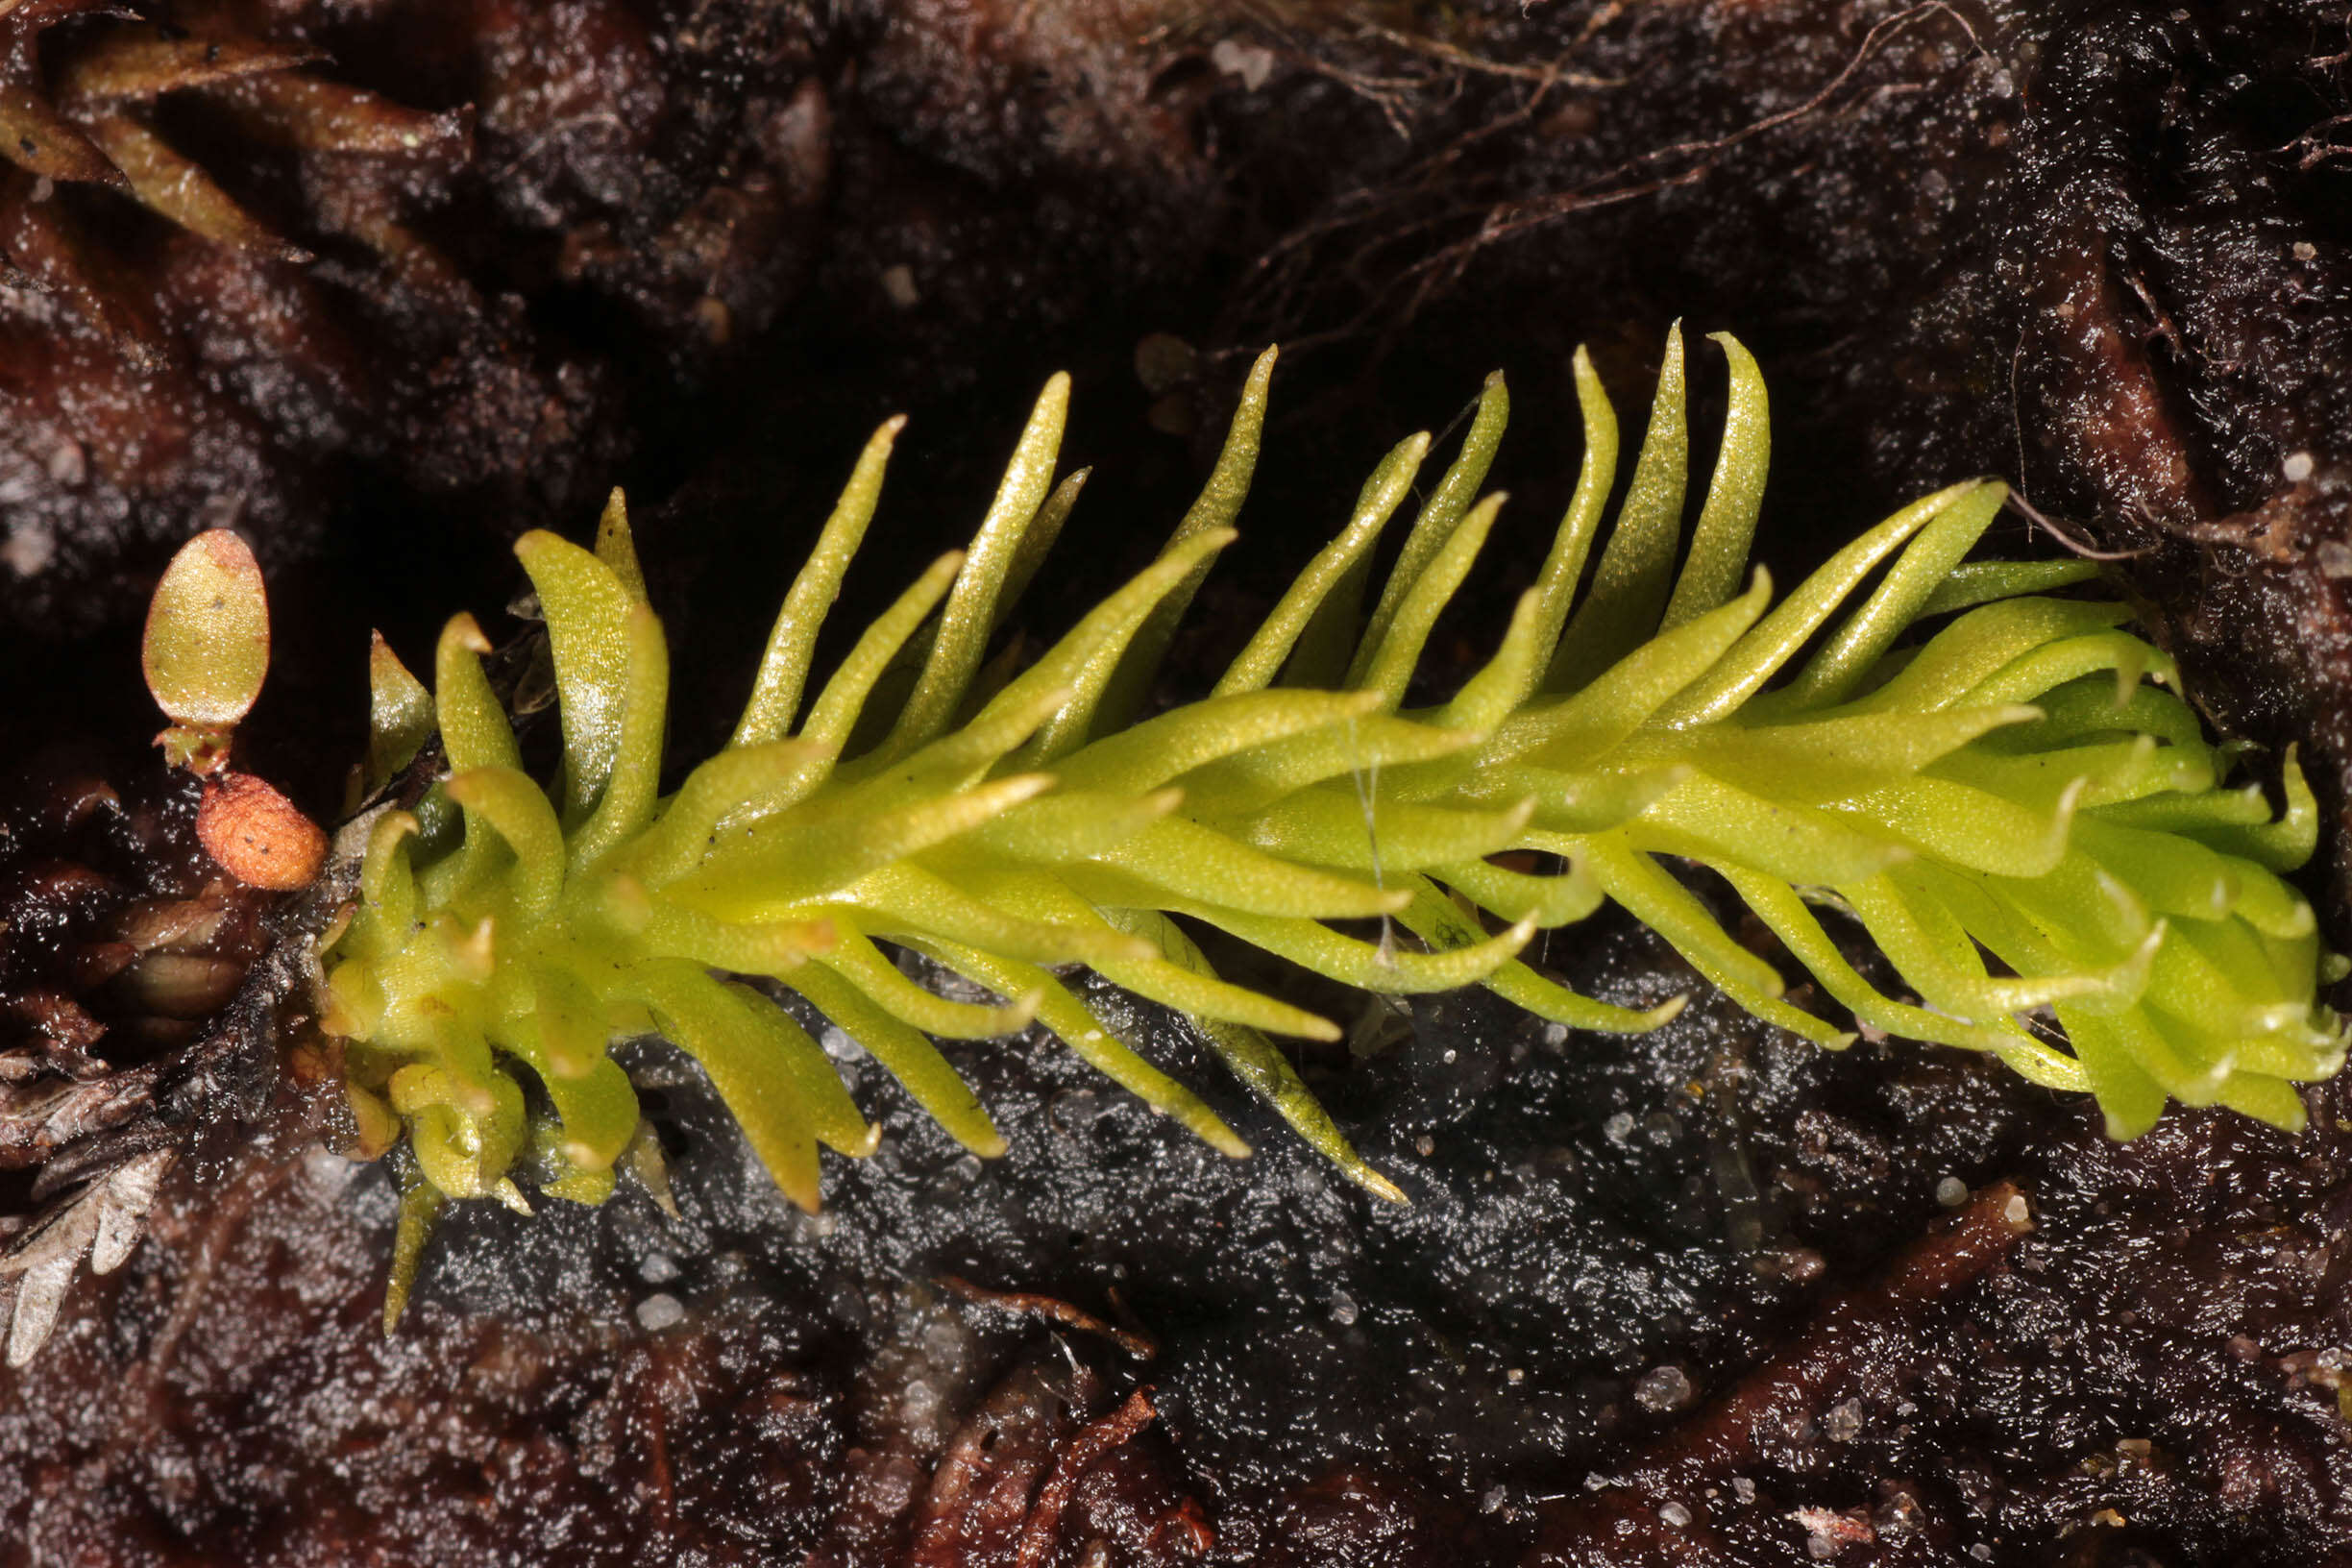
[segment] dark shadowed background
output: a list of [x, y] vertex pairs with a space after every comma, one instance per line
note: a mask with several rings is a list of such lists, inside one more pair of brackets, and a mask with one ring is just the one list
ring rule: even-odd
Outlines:
[[[1784, 581], [1903, 500], [1972, 473], [2010, 477], [2052, 526], [2002, 521], [2005, 552], [2100, 550], [2222, 727], [2305, 752], [2333, 821], [2352, 776], [2352, 143], [2345, 12], [2336, 5], [1480, 4], [980, 0], [815, 5], [586, 0], [255, 0], [129, 13], [83, 0], [24, 0], [0, 21], [0, 735], [29, 768], [0, 857], [11, 995], [74, 986], [62, 956], [138, 899], [187, 895], [186, 804], [154, 776], [135, 634], [155, 574], [194, 528], [233, 523], [269, 568], [279, 655], [243, 756], [328, 814], [363, 736], [368, 629], [422, 669], [443, 619], [509, 602], [520, 530], [587, 531], [607, 487], [624, 483], [677, 661], [676, 757], [722, 738], [782, 588], [873, 424], [912, 415], [842, 626], [968, 533], [1043, 377], [1077, 380], [1065, 463], [1095, 474], [1026, 618], [1044, 634], [1150, 555], [1205, 472], [1248, 357], [1284, 343], [1260, 481], [1171, 677], [1197, 674], [1267, 606], [1399, 436], [1453, 423], [1498, 367], [1518, 410], [1493, 482], [1514, 498], [1442, 648], [1480, 649], [1558, 517], [1579, 453], [1568, 356], [1588, 342], [1631, 431], [1668, 323], [1739, 332], [1772, 380], [1776, 461], [1760, 551]], [[1226, 1091], [1217, 1102], [1261, 1150], [1239, 1166], [1194, 1146], [1033, 1039], [959, 1056], [1016, 1146], [983, 1168], [851, 1061], [885, 1152], [828, 1171], [823, 1219], [783, 1206], [690, 1068], [659, 1044], [636, 1046], [676, 1164], [677, 1218], [637, 1194], [527, 1222], [485, 1210], [446, 1226], [399, 1337], [375, 1328], [392, 1206], [383, 1175], [316, 1152], [319, 1096], [293, 1074], [258, 1130], [225, 1116], [171, 1177], [148, 1243], [116, 1274], [78, 1285], [49, 1350], [0, 1380], [0, 1562], [1487, 1562], [2197, 1563], [2352, 1561], [2352, 1452], [2334, 1391], [2352, 1345], [2352, 1158], [2333, 1088], [2302, 1139], [2197, 1112], [2119, 1149], [2085, 1112], [1948, 1051], [1872, 1042], [1828, 1058], [1714, 1003], [1643, 1041], [1569, 1038], [1468, 996], [1391, 1019], [1377, 1053], [1304, 1066], [1412, 1209], [1377, 1210]], [[1670, 951], [1604, 919], [1556, 937], [1548, 961], [1598, 994], [1653, 1001], [1693, 983]], [[1154, 1342], [1148, 1360], [987, 1292], [1046, 1294]], [[115, 779], [135, 827], [74, 816], [59, 773]], [[1217, 1084], [1179, 1025], [1137, 1010], [1156, 1060]], [[2312, 882], [2340, 941], [2342, 834]], [[182, 1041], [118, 999], [111, 1039]], [[1721, 360], [1699, 349], [1697, 429], [1709, 429]]]

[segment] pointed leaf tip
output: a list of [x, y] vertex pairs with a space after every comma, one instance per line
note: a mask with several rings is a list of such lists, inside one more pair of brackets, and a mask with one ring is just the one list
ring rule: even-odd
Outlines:
[[454, 648], [477, 654], [489, 654], [495, 648], [471, 612], [460, 612], [445, 625], [443, 639]]
[[647, 602], [649, 598], [645, 580], [634, 546], [624, 490], [616, 485], [612, 490], [600, 519], [594, 545], [594, 553], [613, 574], [631, 600], [639, 603]]
[[429, 693], [393, 650], [380, 631], [372, 632], [369, 664], [371, 697], [368, 757], [364, 777], [364, 792], [371, 796], [412, 761], [435, 730], [435, 716]]

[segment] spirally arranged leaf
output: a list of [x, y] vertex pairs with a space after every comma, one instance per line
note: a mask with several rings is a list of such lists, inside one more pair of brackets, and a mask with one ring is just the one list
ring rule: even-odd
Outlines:
[[[1415, 490], [1429, 439], [1403, 442], [1376, 471], [1349, 519], [1203, 699], [1133, 720], [1178, 615], [1241, 517], [1273, 357], [1259, 362], [1208, 490], [1156, 559], [1022, 671], [990, 663], [990, 635], [1076, 495], [1052, 481], [1068, 384], [1050, 382], [972, 548], [932, 564], [820, 685], [809, 664], [824, 611], [873, 521], [895, 421], [870, 445], [784, 607], [732, 744], [660, 795], [668, 653], [617, 510], [592, 551], [537, 532], [518, 546], [550, 628], [566, 747], [556, 781], [531, 779], [480, 668], [481, 633], [461, 616], [441, 640], [433, 705], [451, 772], [416, 808], [377, 819], [353, 919], [326, 962], [324, 1014], [346, 1038], [355, 1103], [405, 1126], [412, 1163], [403, 1280], [440, 1201], [489, 1196], [526, 1208], [518, 1169], [546, 1194], [600, 1200], [636, 1139], [636, 1101], [606, 1042], [653, 1026], [700, 1061], [788, 1197], [815, 1208], [824, 1149], [856, 1158], [875, 1139], [799, 1020], [747, 977], [785, 988], [866, 1046], [956, 1139], [990, 1156], [1004, 1140], [932, 1040], [1040, 1028], [1221, 1151], [1248, 1151], [1202, 1097], [1145, 1060], [1055, 971], [1073, 963], [1191, 1017], [1237, 1076], [1350, 1177], [1386, 1199], [1403, 1195], [1352, 1149], [1270, 1036], [1337, 1039], [1330, 1020], [1217, 974], [1191, 933], [1210, 927], [1352, 987], [1399, 993], [1478, 984], [1572, 1029], [1626, 1033], [1654, 1028], [1681, 1003], [1638, 1013], [1572, 993], [1524, 957], [1531, 938], [1613, 901], [1673, 943], [1709, 982], [1762, 1018], [1834, 1049], [1863, 1028], [1992, 1053], [2036, 1083], [2095, 1095], [2116, 1137], [2144, 1131], [2172, 1098], [2299, 1125], [2297, 1084], [2340, 1068], [2343, 1033], [2315, 998], [2323, 957], [2310, 906], [2279, 877], [2312, 852], [2317, 818], [2291, 753], [2277, 820], [2170, 688], [2170, 666], [2084, 585], [2086, 564], [1963, 565], [2004, 497], [1995, 481], [1958, 483], [1885, 519], [1784, 597], [1746, 562], [1767, 468], [1765, 391], [1752, 359], [1730, 339], [1730, 417], [1687, 551], [1682, 344], [1676, 334], [1616, 528], [1600, 529], [1616, 469], [1616, 417], [1587, 359], [1576, 360], [1588, 453], [1552, 551], [1487, 661], [1441, 703], [1408, 705], [1429, 634], [1479, 553], [1502, 501], [1477, 498], [1508, 407], [1499, 376], [1373, 592], [1377, 538]], [[1716, 872], [1838, 1005], [1832, 1017], [1795, 1005], [1777, 969], [1730, 935], [1675, 868]], [[415, 751], [414, 681], [378, 650], [381, 755]], [[1843, 956], [1822, 912], [1858, 922], [1902, 975], [1904, 994], [1879, 992]], [[989, 1006], [929, 992], [890, 960], [909, 948], [997, 999]]]

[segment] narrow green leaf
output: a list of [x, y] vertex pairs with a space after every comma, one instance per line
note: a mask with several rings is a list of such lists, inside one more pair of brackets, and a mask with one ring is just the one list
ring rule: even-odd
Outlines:
[[[1201, 532], [1173, 547], [1098, 604], [1028, 670], [1013, 679], [980, 712], [981, 719], [1031, 700], [1041, 692], [1054, 688], [1068, 693], [1099, 690], [1150, 611], [1237, 536], [1228, 528]], [[1066, 750], [1080, 731], [1059, 727], [1058, 721], [1049, 721], [1038, 740], [1022, 756], [1022, 766], [1036, 767]]]
[[[1017, 912], [1008, 906], [1039, 907], [1022, 898], [1021, 881], [1038, 878], [992, 857], [934, 851], [920, 864], [901, 861], [859, 880], [854, 889], [860, 922], [875, 936], [903, 941], [931, 937], [1037, 964], [1095, 963], [1154, 956], [1147, 943], [1094, 920], [1076, 924]], [[968, 887], [987, 890], [985, 898], [964, 891]]]
[[1496, 494], [1483, 500], [1455, 527], [1400, 600], [1387, 623], [1377, 632], [1366, 632], [1364, 673], [1348, 683], [1380, 693], [1386, 707], [1399, 705], [1439, 614], [1451, 600], [1482, 547], [1505, 498]]
[[1213, 829], [1179, 817], [1163, 819], [1069, 871], [1073, 883], [1096, 893], [1099, 901], [1146, 906], [1157, 894], [1260, 914], [1336, 919], [1392, 914], [1402, 907], [1404, 894], [1357, 878], [1318, 870], [1241, 844]]
[[1795, 707], [1819, 707], [1841, 701], [1852, 693], [1898, 635], [1919, 616], [1922, 606], [1949, 580], [1952, 570], [1980, 538], [2005, 499], [2006, 488], [1989, 480], [1956, 498], [1905, 546], [1876, 591], [1839, 626], [1788, 687], [1785, 700]]
[[518, 867], [515, 882], [516, 913], [522, 919], [534, 921], [547, 918], [563, 891], [566, 869], [564, 840], [550, 801], [527, 776], [508, 767], [482, 767], [453, 774], [446, 783], [450, 797], [492, 826], [513, 850]]
[[1157, 788], [1219, 760], [1370, 715], [1380, 704], [1375, 693], [1330, 694], [1279, 690], [1246, 691], [1214, 697], [1153, 717], [1121, 733], [1106, 736], [1059, 761], [1055, 771], [1070, 790], [1131, 794]]
[[1597, 835], [1588, 848], [1592, 872], [1612, 899], [1673, 944], [1702, 974], [1752, 1014], [1825, 1047], [1840, 1048], [1853, 1039], [1780, 999], [1785, 988], [1776, 971], [1730, 939], [1698, 899], [1645, 854], [1611, 835]]
[[946, 725], [979, 665], [994, 622], [997, 598], [1023, 536], [1048, 493], [1066, 415], [1069, 378], [1059, 373], [1049, 379], [1029, 418], [993, 501], [943, 606], [939, 631], [915, 687], [880, 750], [886, 754], [901, 753], [934, 738]]
[[1792, 881], [1836, 884], [1866, 878], [1915, 857], [1916, 849], [1874, 829], [1877, 824], [1843, 813], [1790, 804], [1752, 794], [1702, 772], [1694, 772], [1678, 787], [1611, 832], [1643, 850], [1699, 860], [1711, 866], [1740, 865]]
[[944, 943], [928, 945], [944, 964], [1002, 995], [1038, 990], [1043, 996], [1038, 1019], [1092, 1066], [1155, 1109], [1172, 1117], [1201, 1140], [1232, 1158], [1247, 1158], [1250, 1149], [1196, 1094], [1145, 1061], [1120, 1041], [1074, 996], [1041, 969]]
[[1237, 836], [1259, 848], [1290, 861], [1356, 870], [1412, 871], [1444, 863], [1477, 859], [1511, 847], [1536, 810], [1532, 796], [1495, 811], [1470, 811], [1365, 796], [1352, 789], [1327, 783], [1286, 797], [1277, 809], [1235, 825]]
[[927, 1037], [885, 1012], [863, 992], [828, 970], [810, 968], [794, 977], [794, 988], [885, 1066], [921, 1109], [964, 1147], [984, 1159], [1004, 1155], [1008, 1145], [970, 1089]]
[[1573, 696], [1545, 704], [1508, 723], [1488, 754], [1524, 755], [1559, 768], [1589, 767], [1715, 671], [1767, 608], [1771, 594], [1770, 576], [1760, 567], [1748, 593], [1640, 646], [1581, 686]]
[[1310, 920], [1279, 919], [1204, 907], [1193, 911], [1200, 919], [1312, 971], [1359, 989], [1380, 994], [1436, 993], [1482, 982], [1522, 951], [1536, 931], [1533, 920], [1522, 920], [1505, 931], [1458, 945], [1427, 952], [1413, 950], [1393, 935], [1378, 943], [1348, 937]]
[[1680, 726], [1715, 721], [1737, 709], [1792, 657], [1876, 565], [1972, 486], [1955, 486], [1906, 506], [1836, 553], [1745, 635], [1725, 656], [1720, 668], [1659, 714], [1660, 723]]
[[[1954, 705], [2016, 658], [2058, 639], [2114, 625], [2129, 618], [2125, 607], [2108, 602], [2030, 599], [2000, 601], [1971, 611], [1940, 631], [1890, 678], [1850, 704], [1863, 711], [1927, 711]], [[2111, 701], [2115, 691], [2111, 682], [2106, 689]]]
[[1024, 1030], [1036, 1016], [1039, 997], [1033, 993], [1016, 996], [1000, 1007], [955, 1001], [929, 992], [905, 975], [856, 930], [844, 925], [834, 945], [817, 959], [899, 1020], [931, 1036], [963, 1039], [995, 1039]]
[[[1165, 548], [1170, 549], [1200, 533], [1236, 527], [1254, 474], [1277, 351], [1270, 346], [1258, 357], [1246, 379], [1216, 464], [1199, 495], [1172, 533]], [[1151, 684], [1185, 612], [1206, 576], [1209, 563], [1204, 562], [1152, 609], [1106, 682], [1091, 723], [1075, 731], [1079, 740], [1115, 732], [1130, 723], [1141, 709]]]
[[640, 604], [614, 571], [595, 554], [544, 530], [532, 530], [516, 542], [515, 551], [538, 594], [553, 655], [563, 734], [561, 817], [570, 825], [583, 821], [604, 791], [621, 740], [632, 645], [626, 625], [630, 610]]
[[625, 654], [619, 719], [607, 779], [588, 817], [570, 836], [571, 864], [576, 873], [596, 867], [644, 828], [651, 819], [657, 796], [665, 735], [669, 670], [667, 649], [658, 621], [649, 606], [635, 602], [626, 609], [622, 627]]
[[1531, 918], [1539, 929], [1552, 929], [1578, 921], [1594, 912], [1606, 895], [1580, 864], [1573, 863], [1565, 873], [1540, 874], [1519, 871], [1479, 860], [1430, 868], [1430, 875], [1499, 918], [1514, 922]]
[[1361, 588], [1371, 546], [1407, 493], [1430, 444], [1426, 432], [1409, 437], [1390, 452], [1366, 481], [1346, 527], [1294, 580], [1213, 690], [1219, 697], [1269, 687], [1288, 661], [1296, 665], [1294, 650], [1305, 645], [1311, 667], [1295, 666], [1290, 685], [1331, 684], [1313, 677], [1324, 669], [1335, 680], [1353, 645]]
[[889, 456], [906, 417], [897, 415], [884, 423], [870, 439], [816, 543], [786, 596], [756, 674], [751, 695], [728, 745], [738, 747], [780, 741], [790, 733], [808, 676], [815, 642], [877, 506]]
[[896, 652], [947, 592], [966, 562], [963, 552], [952, 551], [940, 557], [879, 617], [870, 624], [817, 698], [800, 738], [835, 754], [845, 745], [862, 715], [868, 696]]
[[666, 1035], [699, 1063], [776, 1185], [795, 1205], [813, 1214], [820, 1208], [820, 1169], [814, 1127], [796, 1087], [794, 1066], [775, 1034], [730, 991], [692, 965], [664, 960], [636, 964], [611, 982], [615, 990], [644, 996]]
[[[1218, 1019], [1195, 1019], [1212, 1047], [1244, 1086], [1276, 1110], [1301, 1138], [1356, 1184], [1387, 1202], [1408, 1204], [1406, 1194], [1359, 1154], [1283, 1053], [1259, 1030]], [[1144, 917], [1149, 930], [1172, 962], [1214, 979], [1214, 971], [1199, 949], [1174, 921], [1155, 913]]]
[[[1343, 684], [1351, 688], [1381, 684], [1370, 677], [1372, 667], [1390, 632], [1390, 625], [1411, 597], [1424, 594], [1423, 582], [1433, 565], [1445, 554], [1489, 470], [1508, 419], [1509, 398], [1502, 373], [1488, 376], [1458, 454], [1422, 508], [1398, 555], [1380, 599], [1368, 620]], [[1440, 604], [1452, 594], [1450, 588], [1437, 597]], [[1457, 586], [1461, 573], [1452, 572]]]
[[1921, 619], [1966, 609], [1994, 600], [2041, 594], [2096, 579], [2100, 572], [2096, 563], [2085, 559], [2026, 562], [2000, 561], [1966, 563], [1956, 566], [1919, 607], [1916, 614]]
[[1687, 558], [1658, 625], [1668, 632], [1731, 599], [1745, 571], [1761, 505], [1770, 454], [1768, 396], [1760, 371], [1750, 353], [1727, 331], [1708, 334], [1724, 351], [1728, 361], [1729, 382], [1727, 412], [1711, 485], [1693, 531]]
[[430, 695], [396, 655], [380, 632], [372, 632], [370, 658], [370, 738], [362, 792], [363, 798], [375, 796], [412, 762], [436, 730]]
[[792, 1087], [819, 1142], [849, 1158], [864, 1158], [877, 1148], [881, 1130], [867, 1123], [817, 1041], [767, 994], [739, 982], [725, 987], [771, 1043], [771, 1054], [790, 1075]]
[[727, 831], [718, 853], [677, 884], [680, 896], [691, 901], [717, 899], [784, 908], [833, 892], [870, 872], [968, 831], [1054, 785], [1048, 775], [1013, 775], [948, 796], [864, 818], [853, 812], [842, 820], [810, 823], [760, 821]]
[[1546, 691], [1573, 691], [1652, 636], [1666, 604], [1675, 553], [1680, 534], [1687, 458], [1683, 353], [1678, 322], [1670, 331], [1648, 426], [1629, 487], [1581, 608], [1566, 626], [1542, 685]]
[[[1524, 685], [1512, 693], [1511, 707], [1532, 695], [1554, 671], [1557, 646], [1613, 483], [1618, 451], [1618, 429], [1615, 413], [1585, 349], [1580, 345], [1573, 360], [1585, 443], [1577, 485], [1532, 592], [1538, 598], [1531, 635], [1542, 655]], [[1562, 672], [1567, 680], [1574, 681], [1576, 673]]]

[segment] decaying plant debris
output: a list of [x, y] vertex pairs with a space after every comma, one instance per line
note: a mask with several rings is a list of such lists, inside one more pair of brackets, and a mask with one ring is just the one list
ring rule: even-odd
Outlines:
[[[523, 51], [507, 12], [396, 6], [236, 24], [304, 55], [273, 71], [350, 83], [429, 117], [477, 105], [473, 160], [389, 181], [358, 157], [269, 154], [191, 86], [128, 103], [317, 263], [191, 240], [110, 187], [11, 185], [11, 263], [37, 279], [24, 226], [62, 209], [164, 314], [152, 357], [117, 353], [66, 288], [7, 290], [11, 457], [5, 668], [12, 736], [140, 708], [130, 658], [96, 656], [176, 539], [231, 506], [290, 584], [294, 639], [382, 622], [397, 640], [509, 589], [491, 535], [569, 508], [615, 478], [679, 492], [655, 596], [756, 634], [775, 574], [714, 564], [820, 509], [805, 478], [913, 386], [944, 542], [1007, 432], [969, 416], [1059, 363], [1120, 396], [1083, 443], [1175, 493], [1244, 349], [1280, 335], [1312, 402], [1254, 512], [1325, 526], [1299, 505], [1497, 362], [1527, 408], [1566, 408], [1566, 347], [1589, 336], [1626, 376], [1673, 315], [1741, 331], [1795, 417], [1767, 541], [1793, 562], [1910, 493], [1975, 472], [2010, 473], [2058, 531], [2122, 559], [2214, 714], [2263, 741], [2305, 740], [2331, 806], [2344, 798], [2347, 334], [2344, 17], [2330, 6], [1687, 6], [1255, 7], [1246, 13], [910, 3], [826, 11], [549, 8], [560, 47]], [[262, 1136], [166, 1175], [144, 1246], [72, 1294], [41, 1360], [0, 1379], [0, 1560], [412, 1559], [1030, 1561], [2298, 1561], [2348, 1551], [2341, 1095], [2321, 1090], [2302, 1140], [2198, 1115], [2118, 1149], [2075, 1109], [1938, 1057], [1814, 1054], [1703, 1009], [1644, 1047], [1555, 1041], [1473, 1005], [1441, 1004], [1309, 1068], [1357, 1141], [1412, 1172], [1413, 1211], [1372, 1218], [1303, 1160], [1225, 1169], [1030, 1051], [962, 1064], [1023, 1132], [1008, 1161], [979, 1167], [876, 1094], [895, 1154], [828, 1191], [829, 1225], [780, 1215], [694, 1077], [667, 1064], [676, 1220], [642, 1200], [541, 1237], [492, 1214], [452, 1236], [399, 1342], [372, 1321], [391, 1195], [311, 1148], [320, 1126], [292, 1075]], [[297, 192], [394, 192], [470, 282], [476, 306], [409, 304], [363, 255], [333, 252]], [[698, 198], [758, 165], [786, 196], [770, 230], [721, 215], [680, 278], [766, 279], [715, 350], [698, 291], [623, 276]], [[355, 702], [303, 657], [253, 739], [324, 796], [353, 747], [311, 758], [283, 738]], [[942, 1275], [1063, 1300], [1158, 1343], [1152, 1361], [935, 1286]], [[1625, 932], [1552, 962], [1629, 1004], [1689, 982]], [[9, 81], [55, 83], [102, 20], [26, 4]], [[1948, 1245], [1939, 1190], [1997, 1248], [1976, 1275], [1916, 1271]], [[2008, 1180], [2034, 1231], [1999, 1237], [1969, 1202]], [[1541, 518], [1562, 475], [1533, 460], [1501, 478]], [[417, 527], [432, 577], [360, 568]], [[562, 62], [538, 91], [482, 65], [526, 57]], [[1137, 563], [1106, 551], [1076, 595]], [[416, 354], [326, 355], [335, 338]]]

